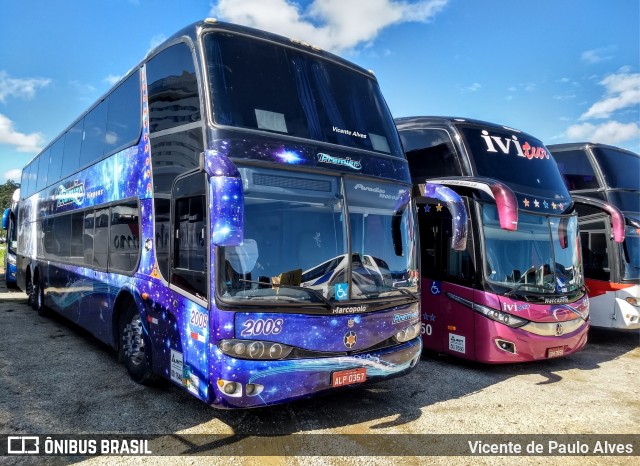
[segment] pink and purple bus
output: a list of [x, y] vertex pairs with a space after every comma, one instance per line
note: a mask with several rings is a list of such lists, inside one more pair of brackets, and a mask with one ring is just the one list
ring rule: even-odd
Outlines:
[[[640, 329], [640, 156], [630, 151], [609, 145], [589, 143], [567, 143], [547, 146], [556, 160], [575, 202], [578, 213], [583, 256], [585, 279], [591, 304], [591, 326], [596, 327], [630, 330]], [[624, 216], [624, 233], [608, 220], [613, 215], [620, 216], [619, 210]]]
[[404, 375], [418, 363], [421, 351], [417, 254], [409, 170], [394, 124], [373, 73], [301, 41], [207, 19], [182, 30], [156, 48], [24, 168], [18, 216], [19, 227], [17, 261], [18, 285], [27, 292], [33, 307], [41, 313], [53, 309], [117, 350], [131, 377], [142, 384], [161, 376], [208, 404], [219, 407], [258, 407], [306, 397], [323, 392]]
[[461, 245], [452, 240], [454, 219], [441, 203], [416, 196], [419, 225], [423, 314], [422, 319], [423, 345], [427, 349], [485, 363], [506, 363], [539, 360], [568, 355], [582, 349], [586, 343], [589, 326], [589, 304], [585, 291], [579, 243], [577, 213], [554, 160], [540, 140], [518, 130], [485, 122], [458, 118], [432, 117], [396, 118], [414, 184], [439, 184], [453, 189], [461, 198], [469, 214], [467, 242]]

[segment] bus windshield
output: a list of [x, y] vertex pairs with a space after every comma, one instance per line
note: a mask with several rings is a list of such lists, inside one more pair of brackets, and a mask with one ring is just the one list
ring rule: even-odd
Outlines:
[[516, 192], [530, 195], [556, 199], [560, 201], [569, 201], [570, 197], [555, 161], [542, 142], [524, 133], [491, 127], [486, 128], [475, 125], [460, 125], [460, 129], [472, 154], [473, 159], [478, 176], [492, 178], [503, 182]]
[[634, 226], [627, 225], [625, 233], [625, 239], [622, 245], [623, 257], [623, 280], [640, 280], [640, 230]]
[[640, 190], [640, 178], [637, 173], [640, 173], [640, 156], [624, 151], [617, 150], [613, 148], [597, 146], [593, 148], [593, 153], [604, 175], [606, 183], [610, 188], [635, 190], [636, 192]]
[[[403, 197], [409, 188], [396, 183], [366, 182], [334, 176], [287, 174], [266, 169], [240, 168], [245, 188], [245, 238], [242, 246], [219, 248], [222, 258], [218, 275], [219, 296], [224, 300], [236, 302], [251, 301], [252, 305], [277, 302], [305, 302], [310, 304], [331, 305], [333, 301], [402, 296], [417, 292], [413, 213], [409, 202], [400, 210]], [[402, 252], [394, 248], [393, 215], [401, 216], [399, 232], [402, 244]]]
[[211, 33], [204, 37], [214, 121], [218, 124], [252, 129], [373, 151], [398, 157], [403, 157], [395, 127], [375, 79], [345, 66], [301, 51], [295, 48], [279, 46], [269, 42], [227, 33]]
[[579, 288], [582, 284], [580, 256], [578, 250], [578, 229], [577, 216], [553, 217], [520, 213], [517, 231], [506, 231], [500, 227], [496, 206], [492, 204], [482, 204], [482, 219], [485, 242], [485, 271], [487, 280], [492, 283], [515, 290], [529, 291], [536, 293], [551, 294], [571, 292]]

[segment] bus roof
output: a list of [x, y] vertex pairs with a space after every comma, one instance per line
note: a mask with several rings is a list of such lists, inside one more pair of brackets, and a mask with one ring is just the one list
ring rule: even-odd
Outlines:
[[637, 156], [639, 155], [634, 152], [620, 147], [602, 143], [586, 142], [572, 142], [570, 143], [553, 144], [545, 146], [551, 151], [562, 151], [571, 150], [586, 149], [590, 147], [600, 147], [627, 153], [631, 155]]
[[395, 119], [396, 125], [399, 129], [412, 129], [435, 125], [449, 125], [470, 124], [492, 128], [513, 131], [519, 133], [525, 133], [522, 131], [511, 127], [477, 119], [448, 116], [412, 116], [410, 117], [400, 117]]

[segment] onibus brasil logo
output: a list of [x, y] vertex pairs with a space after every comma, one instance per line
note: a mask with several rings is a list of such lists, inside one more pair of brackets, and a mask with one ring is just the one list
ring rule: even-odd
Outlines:
[[81, 206], [85, 198], [85, 187], [83, 182], [79, 182], [75, 180], [72, 185], [68, 188], [62, 185], [59, 185], [55, 197], [57, 209], [58, 208], [65, 206], [74, 202], [77, 206]]

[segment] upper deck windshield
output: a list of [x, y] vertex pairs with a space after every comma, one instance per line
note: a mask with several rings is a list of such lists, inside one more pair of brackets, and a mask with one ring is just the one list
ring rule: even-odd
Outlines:
[[214, 119], [217, 124], [252, 129], [373, 151], [398, 157], [403, 157], [393, 120], [388, 110], [374, 78], [356, 70], [295, 48], [234, 34], [218, 32], [205, 35], [204, 40]]
[[[218, 278], [219, 295], [224, 301], [256, 305], [297, 303], [320, 305], [329, 310], [343, 301], [387, 297], [391, 299], [413, 297], [417, 290], [417, 269], [411, 205], [402, 202], [410, 187], [394, 183], [345, 179], [336, 176], [304, 175], [254, 168], [241, 168], [245, 192], [245, 239], [242, 246], [218, 248], [221, 256]], [[393, 217], [400, 214], [400, 227], [394, 235]], [[401, 252], [394, 249], [394, 237], [399, 238], [403, 246]]]
[[554, 294], [576, 291], [583, 283], [578, 243], [578, 224], [576, 215], [557, 217], [520, 213], [517, 231], [506, 231], [500, 227], [496, 206], [492, 204], [482, 204], [482, 220], [485, 243], [485, 272], [488, 282], [523, 292], [530, 292], [546, 294]]
[[640, 156], [613, 148], [597, 146], [593, 148], [593, 153], [604, 176], [607, 186], [612, 189], [625, 189], [629, 190], [640, 191]]
[[475, 125], [460, 124], [459, 127], [464, 137], [478, 176], [492, 178], [507, 184], [513, 191], [529, 195], [569, 201], [570, 197], [555, 161], [542, 142], [525, 133]]

